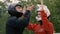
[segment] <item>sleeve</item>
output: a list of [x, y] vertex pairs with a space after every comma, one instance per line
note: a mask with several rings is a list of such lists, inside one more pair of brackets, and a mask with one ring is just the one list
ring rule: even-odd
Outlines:
[[24, 20], [29, 22], [30, 18], [30, 11], [28, 10], [26, 10], [26, 12], [24, 16]]
[[45, 10], [41, 11], [42, 20], [44, 27], [45, 27], [48, 34], [53, 34], [54, 29], [52, 24], [49, 24], [52, 22], [49, 22], [48, 18], [47, 20], [47, 16], [44, 11]]
[[47, 16], [45, 12], [44, 11], [43, 9], [41, 12], [42, 21], [44, 26], [47, 26], [49, 21], [47, 18]]
[[25, 14], [23, 19], [22, 20], [18, 20], [15, 22], [18, 22], [19, 27], [22, 26], [26, 27], [28, 25], [30, 18], [30, 11], [28, 9]]
[[46, 30], [47, 32], [47, 34], [54, 34], [54, 29], [52, 24], [48, 27], [50, 28]]
[[19, 19], [19, 18], [15, 21], [17, 28], [19, 28], [21, 33], [22, 32], [23, 32], [26, 26], [28, 25], [30, 17], [30, 11], [27, 10], [25, 14], [23, 19]]
[[33, 30], [34, 24], [30, 23], [29, 23], [27, 27], [28, 30]]

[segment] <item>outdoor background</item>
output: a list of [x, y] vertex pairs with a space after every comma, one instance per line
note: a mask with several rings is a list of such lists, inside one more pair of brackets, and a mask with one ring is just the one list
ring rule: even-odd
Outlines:
[[[39, 4], [40, 0], [17, 0], [19, 1], [15, 0], [0, 0], [0, 34], [5, 34], [5, 32], [6, 22], [9, 16], [8, 11], [7, 13], [7, 8], [10, 3], [15, 2], [21, 2], [19, 3], [25, 6], [30, 5], [31, 4], [32, 6], [32, 4], [37, 5], [38, 2]], [[49, 20], [54, 24], [54, 28], [56, 33], [60, 33], [60, 0], [44, 0], [44, 4], [47, 5], [51, 13], [51, 16]], [[35, 23], [36, 19], [35, 21], [36, 9], [34, 8], [31, 14], [31, 19], [29, 20], [33, 23]], [[33, 32], [31, 31], [27, 31], [29, 30], [25, 29], [23, 34], [33, 34]]]

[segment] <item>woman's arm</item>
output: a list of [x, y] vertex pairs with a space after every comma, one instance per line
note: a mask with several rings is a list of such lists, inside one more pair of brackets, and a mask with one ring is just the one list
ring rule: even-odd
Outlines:
[[31, 23], [30, 22], [26, 28], [29, 30], [33, 30], [34, 26], [35, 25]]
[[45, 10], [41, 11], [41, 15], [43, 24], [45, 28], [47, 34], [53, 34], [54, 33], [53, 30], [54, 32], [53, 24], [50, 22], [49, 21], [47, 18], [47, 16], [44, 11]]

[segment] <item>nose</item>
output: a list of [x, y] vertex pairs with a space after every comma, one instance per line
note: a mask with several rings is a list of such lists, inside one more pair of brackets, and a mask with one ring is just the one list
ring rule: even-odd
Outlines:
[[41, 15], [40, 11], [39, 13], [38, 11], [38, 15]]

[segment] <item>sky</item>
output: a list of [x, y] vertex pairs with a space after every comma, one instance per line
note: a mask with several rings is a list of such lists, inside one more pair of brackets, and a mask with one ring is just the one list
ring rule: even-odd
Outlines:
[[[9, 0], [13, 2], [11, 3], [17, 3], [21, 1], [16, 0]], [[3, 2], [7, 0], [0, 0], [1, 1]], [[26, 0], [21, 0], [24, 1], [28, 1]]]
[[[20, 2], [16, 0], [9, 0], [12, 1], [13, 3], [16, 2]], [[0, 1], [4, 2], [6, 0], [0, 0]]]
[[[4, 2], [2, 1], [6, 1], [4, 0], [0, 0], [0, 1]], [[9, 0], [12, 1], [17, 1], [15, 0]]]
[[0, 0], [0, 1], [4, 2], [6, 0]]
[[0, 0], [0, 1], [4, 1], [2, 0]]

